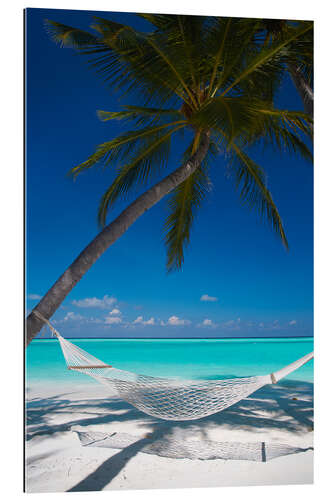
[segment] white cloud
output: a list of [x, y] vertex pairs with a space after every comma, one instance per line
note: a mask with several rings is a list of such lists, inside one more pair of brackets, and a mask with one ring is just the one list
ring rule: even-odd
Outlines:
[[133, 322], [133, 324], [139, 324], [143, 322], [143, 316], [138, 316]]
[[290, 326], [296, 325], [297, 321], [295, 320], [291, 320], [289, 323]]
[[95, 324], [102, 323], [102, 320], [98, 318], [93, 317], [89, 317], [83, 316], [80, 314], [70, 311], [65, 315], [63, 319], [56, 320], [52, 320], [55, 322], [59, 324], [61, 324], [67, 322], [72, 322], [90, 324], [88, 323]]
[[205, 294], [201, 296], [200, 301], [210, 302], [214, 302], [218, 301], [218, 298], [213, 296], [209, 296], [208, 294]]
[[232, 330], [238, 330], [240, 329], [240, 325], [241, 321], [240, 318], [235, 319], [237, 320], [230, 320], [222, 324], [223, 327], [226, 327]]
[[110, 324], [108, 325], [114, 324], [118, 324], [122, 322], [122, 319], [119, 317], [111, 316], [107, 316], [105, 319], [105, 324]]
[[121, 315], [121, 312], [118, 308], [114, 308], [113, 310], [109, 312], [109, 315]]
[[189, 320], [181, 319], [179, 317], [175, 316], [171, 316], [168, 320], [167, 324], [174, 326], [180, 326], [187, 325], [191, 323]]
[[104, 323], [109, 325], [113, 324], [117, 324], [122, 323], [121, 313], [119, 309], [117, 308], [113, 308], [104, 319]]
[[86, 319], [82, 316], [82, 315], [74, 313], [75, 312], [68, 312], [64, 318], [63, 319], [64, 322], [69, 321], [82, 321]]
[[39, 300], [43, 297], [41, 295], [37, 294], [28, 294], [28, 299], [33, 300]]
[[117, 300], [113, 297], [108, 297], [110, 296], [106, 295], [101, 299], [95, 297], [82, 299], [80, 300], [74, 300], [73, 299], [72, 304], [78, 307], [87, 308], [100, 308], [105, 309], [110, 307], [114, 305]]
[[[275, 321], [265, 322], [260, 322], [258, 325], [260, 328], [269, 331], [276, 330], [280, 330], [285, 327], [285, 325], [281, 325], [280, 321], [277, 319], [273, 320]], [[296, 320], [292, 320], [287, 324], [292, 326], [296, 324]]]
[[155, 320], [152, 316], [149, 320], [144, 321], [143, 316], [138, 316], [133, 322], [133, 324], [140, 324], [145, 326], [148, 325], [155, 325]]
[[201, 327], [213, 327], [211, 328], [218, 326], [210, 319], [207, 318], [203, 320], [202, 323], [200, 323], [196, 326]]

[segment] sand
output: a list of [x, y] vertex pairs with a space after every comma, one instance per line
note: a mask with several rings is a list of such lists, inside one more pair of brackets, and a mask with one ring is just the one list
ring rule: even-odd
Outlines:
[[[92, 491], [105, 490], [200, 487], [293, 484], [312, 484], [313, 477], [313, 384], [299, 381], [283, 381], [274, 386], [266, 386], [239, 403], [220, 413], [197, 421], [179, 422], [167, 422], [145, 415], [114, 396], [109, 396], [104, 387], [94, 383], [83, 386], [35, 384], [27, 389], [26, 492]], [[263, 443], [267, 446], [279, 444], [302, 448], [306, 451], [276, 458], [266, 462], [228, 459], [198, 460], [168, 458], [142, 452], [142, 443], [147, 436], [152, 443], [156, 439], [170, 439], [174, 439], [246, 443]], [[137, 436], [138, 442], [121, 449], [82, 446], [76, 431], [114, 433]]]

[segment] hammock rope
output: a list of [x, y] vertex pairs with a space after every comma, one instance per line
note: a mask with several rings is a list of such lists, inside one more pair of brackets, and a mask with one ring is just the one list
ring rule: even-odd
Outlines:
[[58, 331], [39, 312], [34, 311], [35, 315], [47, 324], [59, 341], [68, 369], [83, 373], [90, 376], [99, 382], [116, 391], [120, 398], [148, 415], [167, 420], [175, 420], [179, 421], [199, 419], [219, 412], [240, 401], [267, 384], [274, 384], [306, 363], [314, 357], [314, 352], [310, 353], [281, 369], [268, 375], [239, 378], [215, 380], [181, 380], [155, 377], [142, 375], [119, 369], [105, 363], [62, 337]]

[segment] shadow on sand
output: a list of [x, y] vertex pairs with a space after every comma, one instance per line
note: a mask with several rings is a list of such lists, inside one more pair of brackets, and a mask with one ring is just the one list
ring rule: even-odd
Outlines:
[[[257, 391], [247, 398], [219, 413], [197, 420], [180, 422], [164, 421], [147, 415], [134, 408], [125, 402], [115, 399], [85, 399], [72, 401], [68, 398], [71, 393], [65, 393], [42, 399], [36, 398], [30, 399], [27, 403], [27, 427], [26, 440], [28, 441], [38, 436], [49, 436], [59, 432], [70, 431], [73, 426], [87, 427], [92, 425], [105, 424], [110, 424], [110, 433], [112, 433], [112, 424], [133, 421], [137, 421], [143, 430], [143, 438], [114, 454], [100, 465], [91, 473], [68, 491], [97, 491], [102, 489], [116, 477], [130, 459], [134, 457], [147, 443], [147, 438], [144, 434], [149, 428], [149, 442], [159, 439], [166, 438], [171, 435], [186, 431], [193, 433], [200, 434], [203, 439], [208, 439], [207, 431], [218, 427], [230, 430], [247, 430], [253, 433], [261, 433], [263, 429], [282, 430], [294, 433], [302, 433], [313, 430], [313, 384], [307, 382], [288, 380], [273, 386], [266, 386]], [[70, 416], [64, 424], [52, 424], [52, 418], [59, 413]]]

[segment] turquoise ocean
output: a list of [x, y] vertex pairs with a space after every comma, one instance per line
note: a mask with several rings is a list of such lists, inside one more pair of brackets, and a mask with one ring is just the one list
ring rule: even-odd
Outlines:
[[[215, 379], [261, 375], [267, 374], [277, 370], [303, 356], [313, 350], [313, 338], [272, 338], [266, 339], [252, 338], [250, 339], [77, 339], [70, 341], [103, 361], [118, 368], [146, 375], [165, 377], [195, 379]], [[27, 387], [37, 384], [96, 384], [94, 380], [84, 375], [67, 370], [60, 346], [56, 339], [41, 339], [32, 341], [26, 352], [26, 381]], [[313, 360], [286, 377], [286, 379], [313, 382]]]

